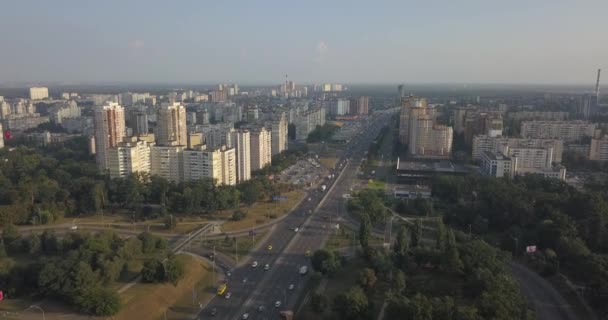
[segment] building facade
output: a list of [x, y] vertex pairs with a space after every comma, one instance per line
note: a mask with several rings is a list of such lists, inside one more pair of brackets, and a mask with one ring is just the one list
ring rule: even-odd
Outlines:
[[30, 99], [33, 100], [38, 100], [47, 99], [49, 96], [49, 92], [47, 87], [32, 87], [30, 88], [29, 89]]
[[112, 178], [122, 178], [137, 172], [142, 173], [150, 173], [151, 164], [150, 163], [151, 158], [150, 149], [150, 145], [144, 141], [138, 141], [135, 139], [131, 139], [133, 140], [120, 142], [117, 146], [108, 150], [108, 165], [109, 173]]
[[119, 142], [123, 141], [126, 133], [125, 128], [125, 121], [124, 108], [116, 103], [111, 102], [102, 107], [97, 107], [94, 112], [94, 122], [96, 161], [98, 168], [101, 172], [105, 172], [108, 168], [107, 153], [108, 150], [117, 146]]
[[581, 120], [573, 120], [571, 121], [523, 121], [521, 124], [521, 137], [529, 138], [560, 139], [566, 141], [576, 141], [586, 137], [592, 137], [597, 125]]
[[271, 132], [267, 130], [263, 127], [257, 128], [250, 131], [251, 141], [251, 170], [254, 171], [262, 169], [267, 166], [271, 164], [272, 155], [271, 150]]
[[176, 183], [183, 181], [182, 158], [182, 154], [186, 146], [152, 146], [150, 154], [150, 171], [151, 175], [156, 175]]
[[511, 158], [500, 153], [496, 153], [484, 151], [481, 155], [481, 159], [480, 168], [482, 174], [499, 178], [502, 177], [513, 177], [514, 171], [514, 164]]
[[237, 182], [240, 183], [251, 179], [251, 138], [249, 130], [239, 130], [232, 133], [232, 143], [231, 147], [235, 149], [235, 154], [237, 161]]
[[280, 115], [272, 122], [271, 126], [272, 130], [271, 132], [272, 152], [272, 156], [276, 155], [286, 150], [287, 150], [288, 136], [288, 124], [285, 112], [280, 112]]
[[[503, 150], [504, 146], [508, 146], [512, 150], [516, 148], [519, 149], [524, 149], [528, 148], [533, 149], [550, 149], [551, 151], [553, 163], [561, 163], [564, 145], [562, 140], [554, 139], [530, 139], [520, 138], [498, 137], [491, 137], [487, 135], [478, 135], [473, 138], [472, 151], [472, 160], [480, 161], [484, 151], [492, 153], [497, 153]], [[511, 154], [507, 154], [508, 156], [512, 156]]]
[[49, 117], [51, 122], [57, 124], [62, 124], [64, 119], [73, 118], [77, 118], [81, 116], [81, 110], [75, 101], [65, 101], [67, 102], [62, 102], [54, 106], [49, 109]]
[[187, 146], [187, 128], [186, 109], [181, 103], [172, 103], [163, 105], [158, 111], [157, 126], [157, 131], [155, 134], [157, 145], [164, 146]]

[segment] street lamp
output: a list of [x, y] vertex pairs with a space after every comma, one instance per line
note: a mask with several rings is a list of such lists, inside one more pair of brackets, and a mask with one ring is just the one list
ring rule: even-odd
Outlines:
[[42, 312], [42, 316], [43, 320], [45, 320], [45, 313], [44, 311], [40, 306], [36, 305], [31, 305], [26, 309], [30, 309], [31, 308], [40, 310]]

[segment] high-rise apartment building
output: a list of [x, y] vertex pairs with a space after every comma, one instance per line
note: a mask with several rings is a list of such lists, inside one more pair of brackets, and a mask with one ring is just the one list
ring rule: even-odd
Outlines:
[[367, 115], [369, 110], [369, 97], [365, 96], [360, 96], [362, 97], [352, 98], [350, 100], [350, 105], [349, 107], [351, 116], [352, 115]]
[[182, 158], [183, 177], [184, 181], [193, 181], [205, 178], [213, 179], [217, 185], [235, 185], [237, 182], [236, 154], [234, 148], [227, 148], [224, 146], [219, 148], [207, 149], [203, 145], [191, 150], [184, 150]]
[[30, 99], [33, 100], [40, 100], [45, 99], [49, 97], [49, 92], [47, 87], [32, 87], [30, 88], [29, 89]]
[[146, 107], [142, 107], [138, 106], [139, 107], [132, 108], [129, 112], [129, 119], [128, 123], [129, 127], [133, 130], [133, 135], [137, 136], [142, 135], [147, 135], [149, 132], [149, 117], [147, 112]]
[[296, 133], [295, 140], [300, 141], [305, 141], [310, 133], [318, 126], [322, 126], [326, 124], [325, 112], [325, 108], [321, 108], [308, 110], [295, 117], [294, 124]]
[[449, 158], [451, 155], [453, 135], [453, 129], [447, 126], [436, 124], [434, 116], [434, 109], [428, 106], [425, 99], [412, 100], [412, 105], [409, 109], [408, 142], [408, 151], [411, 156], [418, 158]]
[[152, 146], [150, 154], [150, 172], [152, 175], [156, 175], [176, 183], [183, 181], [182, 158], [182, 154], [186, 146]]
[[122, 141], [125, 136], [125, 121], [124, 108], [118, 104], [110, 101], [108, 104], [96, 108], [94, 112], [95, 142], [96, 160], [98, 168], [101, 172], [105, 172], [108, 168], [107, 150], [115, 147]]
[[48, 110], [49, 114], [50, 121], [56, 124], [62, 124], [64, 119], [73, 118], [77, 118], [81, 116], [81, 110], [78, 106], [76, 102], [72, 100], [73, 101], [64, 101], [54, 105]]
[[285, 112], [281, 112], [276, 119], [272, 121], [271, 127], [272, 129], [272, 135], [271, 139], [272, 145], [272, 156], [273, 156], [287, 150], [288, 136], [288, 124]]
[[1, 101], [0, 104], [0, 120], [3, 120], [8, 118], [6, 117], [12, 113], [11, 107], [9, 103], [5, 101]]
[[139, 141], [135, 138], [118, 143], [117, 147], [111, 148], [107, 151], [108, 163], [108, 169], [109, 173], [112, 178], [123, 178], [136, 172], [143, 173], [149, 173], [151, 164], [150, 163], [150, 145], [144, 141]]
[[220, 150], [221, 154], [222, 172], [222, 180], [220, 184], [229, 185], [236, 185], [237, 181], [237, 162], [235, 148], [231, 148], [221, 147]]
[[345, 99], [337, 99], [339, 100], [334, 100], [330, 102], [330, 113], [333, 115], [338, 116], [342, 116], [346, 115], [350, 113], [350, 101]]
[[187, 146], [187, 133], [186, 110], [182, 104], [174, 102], [175, 103], [165, 104], [158, 110], [157, 127], [157, 131], [155, 134], [157, 144], [161, 146]]
[[608, 136], [600, 137], [594, 137], [591, 141], [589, 156], [589, 160], [604, 161], [608, 161]]
[[560, 139], [566, 141], [576, 141], [586, 137], [592, 137], [596, 128], [596, 124], [581, 120], [572, 120], [570, 121], [523, 121], [521, 124], [521, 133], [522, 137], [529, 138]]
[[253, 171], [262, 169], [266, 166], [271, 164], [272, 155], [271, 152], [271, 132], [262, 127], [258, 128], [250, 130], [251, 142], [251, 170]]
[[241, 129], [232, 133], [231, 143], [233, 144], [229, 147], [235, 148], [237, 163], [237, 182], [240, 183], [251, 179], [251, 137], [249, 131]]

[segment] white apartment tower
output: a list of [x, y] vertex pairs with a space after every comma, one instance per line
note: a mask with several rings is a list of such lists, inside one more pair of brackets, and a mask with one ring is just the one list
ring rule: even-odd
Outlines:
[[29, 89], [30, 99], [33, 100], [40, 100], [45, 99], [49, 97], [49, 92], [47, 87], [32, 87], [30, 88]]
[[288, 123], [285, 112], [281, 112], [279, 116], [272, 123], [272, 135], [271, 139], [272, 145], [272, 156], [276, 155], [286, 150], [287, 150], [288, 136]]
[[152, 146], [150, 154], [150, 172], [152, 175], [156, 175], [179, 184], [183, 180], [182, 159], [182, 153], [186, 147], [182, 146]]
[[98, 168], [101, 172], [105, 172], [108, 168], [108, 164], [107, 153], [109, 149], [117, 146], [119, 142], [123, 141], [125, 134], [125, 121], [124, 108], [116, 103], [110, 102], [105, 105], [96, 108], [94, 112], [95, 142], [96, 160]]
[[267, 130], [263, 127], [251, 131], [250, 135], [251, 141], [251, 170], [254, 171], [262, 169], [266, 166], [271, 164], [272, 157], [271, 150], [271, 132]]
[[185, 108], [182, 104], [174, 102], [170, 104], [166, 104], [161, 107], [158, 112], [156, 139], [158, 145], [163, 146], [187, 146], [187, 131], [186, 112]]
[[2, 127], [2, 123], [0, 123], [0, 148], [1, 150], [4, 146], [4, 133]]
[[251, 179], [251, 152], [250, 148], [251, 144], [250, 133], [248, 130], [239, 130], [232, 133], [232, 139], [231, 137], [232, 147], [236, 150], [237, 166], [237, 182], [241, 183], [242, 182], [247, 181]]
[[123, 178], [136, 172], [145, 173], [150, 173], [150, 147], [148, 143], [144, 141], [138, 141], [135, 139], [133, 140], [120, 142], [115, 148], [109, 149], [107, 153], [108, 161], [108, 167], [109, 173], [112, 178]]

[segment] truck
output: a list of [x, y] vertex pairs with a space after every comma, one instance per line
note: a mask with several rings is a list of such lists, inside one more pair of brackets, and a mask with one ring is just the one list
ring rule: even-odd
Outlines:
[[308, 267], [306, 266], [302, 266], [299, 271], [300, 275], [306, 275], [308, 270]]
[[324, 192], [326, 190], [327, 186], [326, 185], [322, 185], [321, 187], [321, 191]]

